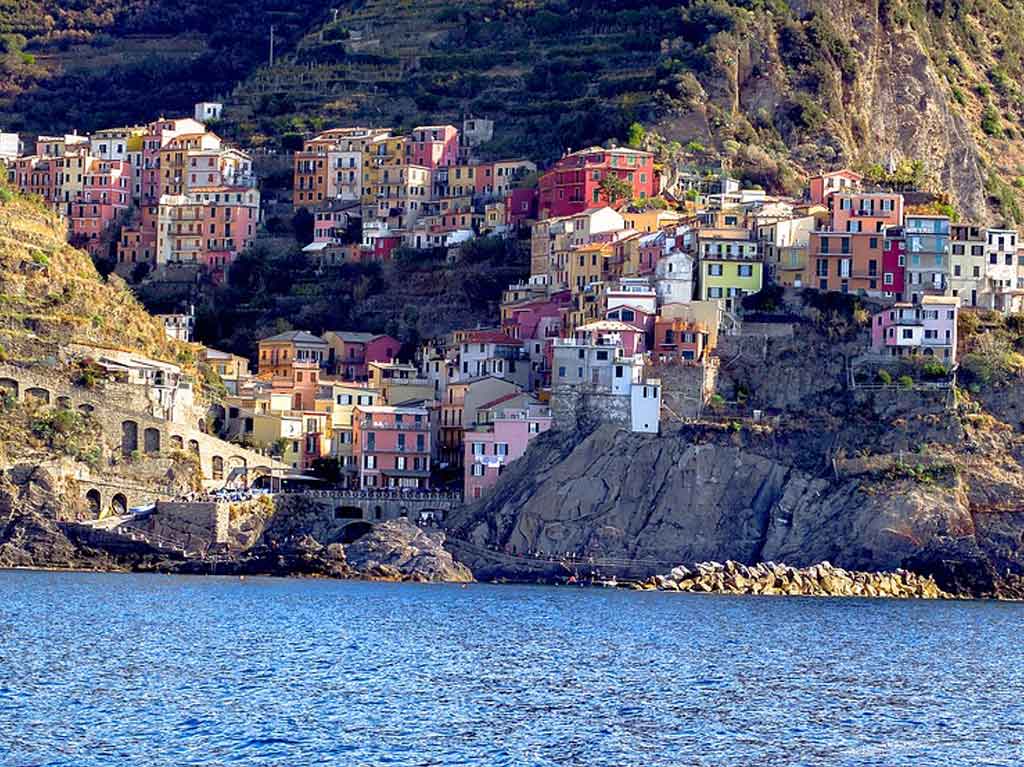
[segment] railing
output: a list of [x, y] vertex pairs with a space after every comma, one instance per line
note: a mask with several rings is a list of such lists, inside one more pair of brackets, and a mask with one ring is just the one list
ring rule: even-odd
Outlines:
[[404, 422], [400, 423], [374, 422], [368, 419], [364, 419], [358, 423], [361, 429], [386, 430], [415, 431], [421, 431], [426, 432], [430, 430], [430, 423], [426, 420], [420, 423], [408, 423]]

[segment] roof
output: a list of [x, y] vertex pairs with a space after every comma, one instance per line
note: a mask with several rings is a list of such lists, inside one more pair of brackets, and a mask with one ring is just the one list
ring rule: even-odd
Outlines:
[[311, 344], [322, 345], [326, 346], [327, 344], [323, 339], [306, 331], [298, 330], [284, 332], [261, 340], [260, 343], [269, 342], [287, 342]]
[[523, 342], [507, 335], [496, 331], [475, 331], [467, 334], [464, 339], [464, 343], [491, 343], [501, 345], [518, 346], [522, 346]]
[[[363, 413], [378, 414], [425, 415], [427, 410], [423, 407], [413, 406], [401, 406], [397, 405], [393, 406], [377, 405], [356, 405], [356, 409]], [[412, 401], [421, 402], [424, 400], [409, 400]]]
[[923, 295], [921, 301], [923, 305], [931, 304], [960, 306], [960, 298], [956, 296]]
[[636, 327], [625, 323], [613, 320], [598, 320], [578, 327], [576, 331], [607, 331], [630, 332], [639, 332]]
[[478, 410], [489, 409], [508, 401], [521, 396], [529, 396], [527, 392], [523, 391], [517, 391], [515, 392], [511, 392], [501, 396], [496, 399], [483, 404], [479, 406]]
[[347, 343], [366, 343], [378, 336], [365, 332], [341, 331], [330, 331], [330, 334]]

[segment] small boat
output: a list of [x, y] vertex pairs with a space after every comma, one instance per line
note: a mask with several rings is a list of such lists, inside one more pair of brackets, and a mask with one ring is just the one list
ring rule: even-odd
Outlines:
[[613, 575], [612, 578], [605, 580], [599, 581], [600, 585], [606, 588], [618, 588], [620, 584]]

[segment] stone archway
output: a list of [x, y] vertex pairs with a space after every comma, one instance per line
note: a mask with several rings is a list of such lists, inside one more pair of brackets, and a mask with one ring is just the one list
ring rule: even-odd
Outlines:
[[183, 438], [178, 435], [172, 435], [170, 438], [171, 449], [181, 451], [184, 449], [184, 445]]
[[84, 403], [79, 405], [77, 409], [81, 414], [86, 415], [91, 415], [95, 410], [94, 406], [88, 403]]
[[363, 520], [363, 511], [359, 507], [353, 506], [340, 506], [334, 509], [334, 519], [339, 520], [345, 519], [354, 520]]
[[115, 516], [122, 516], [127, 514], [128, 510], [128, 504], [127, 497], [122, 493], [116, 493], [111, 500], [111, 513]]
[[211, 478], [214, 480], [224, 480], [224, 459], [220, 456], [213, 456], [211, 460]]
[[372, 523], [365, 521], [354, 521], [344, 527], [338, 542], [344, 544], [350, 544], [372, 531], [373, 527]]
[[62, 409], [67, 410], [71, 410], [73, 406], [70, 398], [66, 396], [57, 396], [57, 406]]
[[50, 404], [51, 400], [51, 395], [49, 390], [39, 387], [32, 387], [25, 390], [25, 394], [26, 398], [35, 400], [44, 404]]
[[86, 494], [86, 500], [88, 505], [90, 517], [93, 519], [99, 519], [102, 513], [102, 497], [100, 491], [92, 487]]
[[18, 399], [20, 391], [20, 385], [16, 379], [4, 377], [0, 377], [0, 390], [7, 393], [15, 399]]
[[151, 427], [144, 429], [143, 439], [144, 452], [149, 455], [159, 454], [161, 447], [161, 437], [159, 429]]
[[134, 421], [127, 420], [122, 422], [121, 450], [123, 456], [128, 457], [132, 456], [138, 449], [138, 424]]
[[198, 456], [200, 455], [200, 447], [198, 441], [194, 439], [189, 440], [189, 451], [193, 453]]

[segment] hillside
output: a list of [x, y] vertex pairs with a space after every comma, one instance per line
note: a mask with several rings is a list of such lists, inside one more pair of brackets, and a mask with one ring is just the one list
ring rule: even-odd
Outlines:
[[269, 56], [270, 28], [274, 27], [275, 45], [286, 51], [329, 7], [321, 0], [224, 0], [213, 5], [195, 0], [91, 0], [71, 3], [54, 0], [0, 0], [0, 128], [31, 132], [90, 131], [105, 127], [150, 121], [160, 114], [191, 114], [193, 103], [226, 94]]
[[116, 349], [133, 350], [155, 358], [173, 362], [189, 362], [191, 351], [186, 347], [168, 340], [162, 324], [146, 312], [118, 277], [103, 281], [89, 256], [67, 244], [65, 229], [58, 217], [41, 206], [0, 186], [0, 346], [2, 357], [14, 360], [31, 361], [55, 354], [60, 346], [75, 342]]
[[[921, 0], [806, 0], [630, 0], [567, 2], [563, 0], [424, 0], [351, 0], [334, 4], [310, 0], [219, 3], [215, 15], [198, 2], [95, 0], [69, 9], [51, 0], [0, 2], [0, 125], [32, 131], [93, 128], [187, 110], [193, 101], [222, 94], [228, 103], [222, 131], [251, 145], [295, 146], [301, 135], [334, 124], [388, 124], [401, 128], [476, 115], [497, 120], [495, 139], [484, 154], [527, 154], [543, 162], [570, 148], [627, 136], [634, 121], [646, 125], [665, 162], [700, 169], [724, 163], [750, 182], [792, 192], [805, 171], [853, 163], [879, 177], [902, 160], [925, 188], [947, 195], [965, 217], [1022, 222], [1020, 197], [1024, 192], [1024, 100], [1021, 93], [1024, 10], [1022, 0], [938, 3]], [[270, 25], [276, 27], [278, 60], [267, 67]]]

